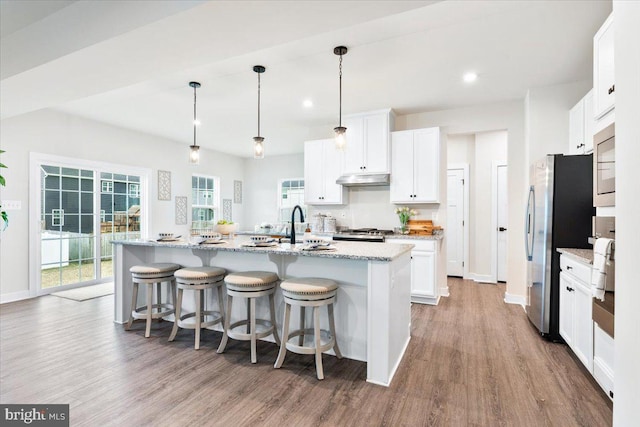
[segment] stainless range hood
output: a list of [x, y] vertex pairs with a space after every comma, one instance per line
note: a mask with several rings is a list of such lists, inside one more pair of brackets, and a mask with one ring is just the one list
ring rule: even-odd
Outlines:
[[336, 184], [339, 184], [347, 187], [364, 186], [386, 186], [390, 185], [390, 175], [386, 173], [378, 173], [376, 174], [358, 174], [344, 175], [340, 177], [336, 180]]

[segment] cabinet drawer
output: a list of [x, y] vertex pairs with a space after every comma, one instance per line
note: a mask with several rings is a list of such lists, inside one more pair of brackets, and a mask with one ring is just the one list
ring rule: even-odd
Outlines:
[[590, 285], [591, 281], [591, 266], [580, 262], [573, 259], [566, 255], [561, 255], [560, 260], [560, 264], [561, 270], [588, 285]]

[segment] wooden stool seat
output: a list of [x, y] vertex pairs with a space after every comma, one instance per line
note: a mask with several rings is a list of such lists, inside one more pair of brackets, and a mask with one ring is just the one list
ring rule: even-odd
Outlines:
[[[284, 361], [287, 350], [300, 354], [315, 354], [317, 378], [320, 380], [324, 378], [322, 362], [322, 353], [332, 348], [338, 358], [342, 358], [336, 339], [333, 307], [338, 286], [334, 280], [319, 278], [298, 278], [283, 281], [280, 286], [283, 292], [285, 307], [282, 336], [282, 340], [278, 357], [274, 365], [275, 368], [280, 368]], [[300, 328], [289, 333], [291, 309], [293, 305], [300, 306]], [[319, 308], [327, 305], [330, 331], [320, 330]], [[313, 307], [313, 328], [305, 328], [305, 307]], [[313, 335], [314, 346], [304, 346], [304, 335]], [[298, 344], [289, 342], [293, 337], [298, 337]]]
[[[212, 326], [218, 323], [223, 323], [224, 315], [222, 297], [223, 299], [222, 290], [223, 281], [226, 270], [222, 268], [214, 267], [189, 267], [178, 270], [174, 273], [177, 284], [177, 301], [175, 310], [175, 322], [170, 336], [168, 341], [173, 341], [177, 334], [178, 328], [191, 329], [195, 329], [195, 342], [194, 347], [197, 351], [200, 346], [200, 339], [201, 329]], [[218, 288], [218, 299], [219, 311], [205, 310], [205, 290], [214, 288]], [[182, 313], [182, 308], [183, 294], [184, 290], [188, 290], [195, 291], [195, 312]], [[211, 319], [206, 320], [207, 316]]]
[[[229, 338], [244, 341], [251, 341], [251, 363], [257, 363], [256, 348], [257, 339], [273, 335], [276, 342], [280, 346], [280, 340], [276, 328], [274, 294], [279, 277], [275, 273], [260, 271], [249, 271], [229, 274], [224, 279], [227, 289], [227, 314], [224, 321], [224, 328], [223, 337], [217, 352], [223, 353]], [[231, 323], [231, 317], [233, 296], [248, 299], [246, 319]], [[262, 296], [268, 296], [270, 305], [270, 320], [256, 319], [256, 299]], [[246, 325], [246, 332], [235, 331], [234, 329]], [[257, 329], [258, 325], [262, 326], [261, 330]]]
[[[152, 263], [132, 266], [130, 269], [133, 284], [131, 310], [129, 319], [126, 326], [127, 331], [131, 328], [133, 321], [139, 319], [146, 319], [145, 337], [149, 337], [151, 324], [154, 319], [161, 319], [175, 312], [176, 290], [174, 272], [182, 267], [178, 264], [172, 263]], [[172, 303], [162, 301], [161, 284], [165, 282], [171, 283], [169, 291], [172, 297]], [[146, 284], [146, 305], [137, 307], [137, 301], [139, 288], [139, 284]], [[156, 284], [156, 304], [153, 303], [154, 284]]]

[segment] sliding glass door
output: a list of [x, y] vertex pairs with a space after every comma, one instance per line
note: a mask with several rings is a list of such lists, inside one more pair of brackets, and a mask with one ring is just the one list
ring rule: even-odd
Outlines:
[[111, 280], [113, 273], [112, 259], [113, 255], [111, 240], [140, 238], [143, 225], [142, 208], [146, 177], [138, 174], [91, 166], [90, 162], [77, 161], [77, 168], [72, 161], [63, 163], [49, 162], [32, 162], [32, 183], [37, 178], [39, 201], [33, 205], [38, 212], [38, 233], [32, 233], [32, 244], [39, 246], [39, 255], [32, 259], [38, 270], [31, 275], [37, 282], [36, 293], [40, 294], [62, 289], [105, 282]]

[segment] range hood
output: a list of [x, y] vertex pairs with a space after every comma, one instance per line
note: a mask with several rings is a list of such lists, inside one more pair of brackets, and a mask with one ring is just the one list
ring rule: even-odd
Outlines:
[[336, 184], [339, 184], [347, 187], [364, 186], [386, 186], [390, 185], [390, 175], [387, 173], [378, 173], [376, 174], [358, 174], [344, 175], [340, 177], [336, 180]]

